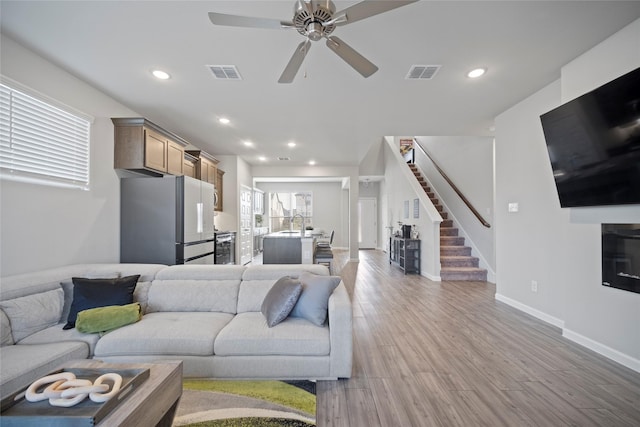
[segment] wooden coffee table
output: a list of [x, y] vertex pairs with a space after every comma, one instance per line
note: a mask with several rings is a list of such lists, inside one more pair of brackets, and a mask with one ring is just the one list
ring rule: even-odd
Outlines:
[[127, 427], [160, 426], [171, 427], [182, 392], [182, 361], [163, 361], [158, 363], [130, 364], [116, 364], [106, 363], [94, 360], [79, 360], [64, 363], [64, 368], [111, 369], [150, 369], [150, 376], [136, 389], [114, 409], [97, 425], [106, 427], [117, 426]]

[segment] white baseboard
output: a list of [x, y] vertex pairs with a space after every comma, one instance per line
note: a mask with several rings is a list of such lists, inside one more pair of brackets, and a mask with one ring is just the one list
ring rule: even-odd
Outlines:
[[562, 336], [593, 351], [637, 372], [640, 372], [640, 360], [634, 358], [618, 351], [603, 344], [565, 328], [564, 321], [533, 308], [500, 294], [496, 293], [495, 299], [511, 306], [530, 315], [557, 327], [562, 329]]
[[441, 277], [439, 276], [435, 276], [431, 274], [425, 273], [421, 273], [422, 276], [427, 278], [430, 280], [439, 282], [441, 281]]
[[619, 363], [626, 367], [640, 373], [640, 360], [634, 358], [589, 338], [567, 329], [563, 329], [563, 337], [564, 337], [606, 357]]
[[500, 294], [496, 293], [495, 295], [495, 299], [511, 306], [530, 315], [546, 322], [561, 329], [564, 328], [564, 321], [541, 311], [528, 306], [517, 301]]

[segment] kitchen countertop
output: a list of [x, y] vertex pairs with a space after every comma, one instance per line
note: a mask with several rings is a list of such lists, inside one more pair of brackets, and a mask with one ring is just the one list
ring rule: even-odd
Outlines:
[[279, 232], [271, 233], [264, 236], [266, 238], [295, 238], [300, 239], [301, 237], [305, 239], [310, 239], [314, 238], [314, 236], [305, 234], [305, 236], [301, 236], [301, 235], [300, 231], [281, 231]]

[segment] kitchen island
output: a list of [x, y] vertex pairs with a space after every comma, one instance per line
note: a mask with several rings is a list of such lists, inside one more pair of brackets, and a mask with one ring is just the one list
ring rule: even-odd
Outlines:
[[315, 243], [315, 237], [310, 235], [303, 234], [299, 231], [279, 231], [281, 232], [271, 233], [263, 236], [263, 264], [313, 264], [313, 254]]

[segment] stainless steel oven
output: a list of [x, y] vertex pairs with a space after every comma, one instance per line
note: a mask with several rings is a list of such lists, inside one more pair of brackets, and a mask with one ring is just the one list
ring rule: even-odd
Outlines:
[[215, 264], [235, 264], [235, 232], [215, 232], [215, 239], [216, 243], [215, 248]]

